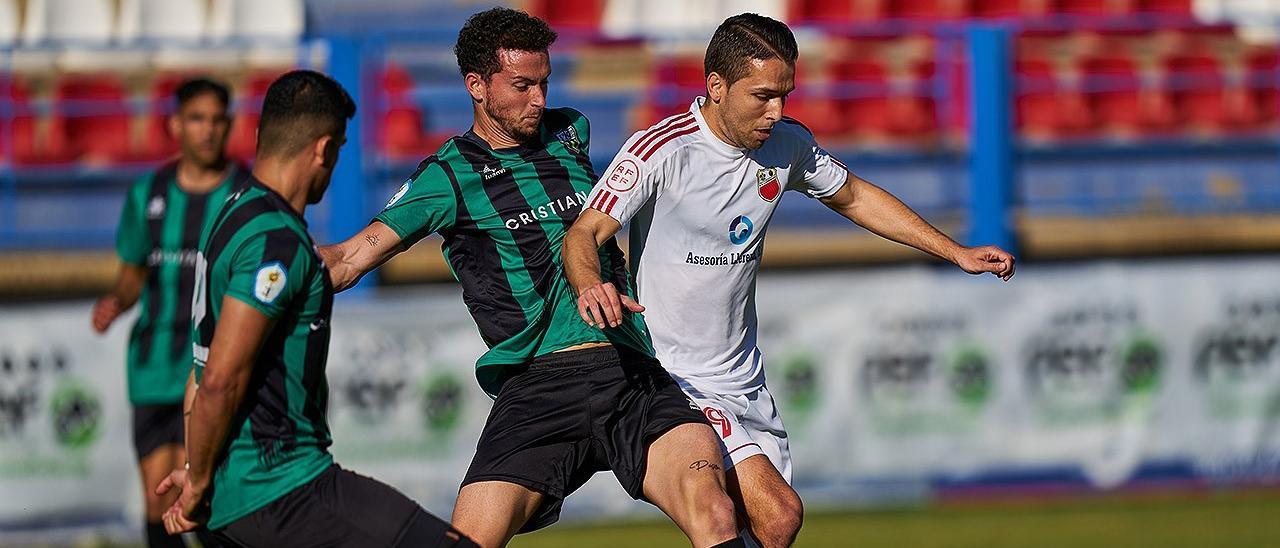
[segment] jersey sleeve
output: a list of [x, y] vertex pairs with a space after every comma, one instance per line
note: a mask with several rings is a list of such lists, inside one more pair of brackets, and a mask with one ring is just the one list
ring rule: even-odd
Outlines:
[[811, 133], [797, 122], [785, 121], [778, 124], [785, 126], [795, 141], [795, 167], [790, 171], [789, 190], [801, 191], [816, 199], [829, 197], [841, 189], [848, 179], [849, 173], [845, 165], [818, 144]]
[[638, 132], [628, 140], [597, 182], [587, 200], [587, 207], [603, 212], [623, 224], [629, 221], [658, 191], [662, 178], [657, 170], [661, 169], [661, 163], [653, 161], [645, 162], [629, 151], [635, 142], [644, 136], [644, 132]]
[[150, 176], [141, 179], [131, 186], [123, 205], [116, 235], [116, 250], [118, 255], [123, 262], [137, 266], [145, 266], [147, 257], [153, 247], [147, 222], [144, 202], [150, 181]]
[[253, 307], [273, 320], [282, 316], [298, 296], [305, 296], [308, 290], [310, 275], [316, 266], [315, 261], [309, 248], [295, 232], [282, 228], [252, 236], [239, 246], [231, 258], [229, 281], [226, 294]]
[[382, 212], [373, 218], [392, 229], [408, 247], [430, 234], [454, 226], [457, 214], [457, 197], [452, 180], [453, 175], [444, 164], [429, 158], [419, 168], [390, 199]]

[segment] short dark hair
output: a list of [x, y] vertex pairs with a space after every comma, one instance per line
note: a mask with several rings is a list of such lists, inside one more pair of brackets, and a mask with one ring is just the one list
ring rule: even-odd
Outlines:
[[326, 135], [339, 136], [345, 131], [346, 121], [354, 116], [357, 107], [343, 86], [326, 75], [312, 70], [296, 70], [282, 75], [270, 85], [264, 97], [258, 130], [257, 155], [261, 157], [274, 155], [289, 156], [296, 154], [317, 139]]
[[208, 78], [201, 77], [184, 81], [174, 92], [177, 107], [180, 109], [193, 99], [204, 94], [213, 94], [225, 108], [229, 106], [230, 96], [228, 88], [223, 84]]
[[708, 46], [704, 59], [704, 77], [716, 72], [730, 85], [746, 76], [749, 71], [748, 61], [752, 59], [764, 60], [780, 59], [793, 67], [798, 56], [798, 48], [794, 35], [784, 23], [771, 18], [752, 13], [745, 13], [727, 18], [715, 31]]
[[557, 34], [544, 20], [514, 9], [498, 7], [471, 15], [459, 32], [454, 51], [460, 71], [464, 76], [469, 73], [477, 73], [487, 81], [494, 74], [500, 71], [501, 67], [497, 52], [502, 49], [536, 52], [547, 51], [557, 38]]

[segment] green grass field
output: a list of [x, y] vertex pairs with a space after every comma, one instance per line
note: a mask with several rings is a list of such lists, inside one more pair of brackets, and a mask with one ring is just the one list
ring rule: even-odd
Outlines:
[[[1141, 547], [1249, 548], [1280, 547], [1280, 489], [1239, 492], [1141, 496], [1133, 495], [1064, 499], [1045, 501], [996, 501], [944, 504], [927, 508], [839, 513], [810, 513], [799, 537], [796, 547], [991, 548], [1070, 548]], [[669, 522], [620, 525], [579, 526], [562, 525], [519, 537], [511, 544], [515, 548], [591, 547], [620, 548], [689, 545], [680, 532]]]

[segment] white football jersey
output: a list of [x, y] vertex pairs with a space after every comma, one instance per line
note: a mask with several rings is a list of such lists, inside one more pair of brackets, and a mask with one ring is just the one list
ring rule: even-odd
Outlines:
[[764, 383], [762, 356], [757, 346], [755, 283], [767, 228], [785, 190], [800, 190], [817, 199], [832, 195], [844, 185], [848, 176], [845, 166], [816, 144], [809, 130], [787, 117], [773, 126], [771, 135], [759, 150], [741, 149], [723, 142], [710, 131], [699, 110], [706, 98], [698, 97], [687, 112], [669, 118], [631, 136], [591, 192], [587, 204], [623, 223], [632, 220], [630, 253], [636, 272], [639, 302], [647, 308], [644, 314], [661, 364], [686, 385], [721, 394], [746, 394]]

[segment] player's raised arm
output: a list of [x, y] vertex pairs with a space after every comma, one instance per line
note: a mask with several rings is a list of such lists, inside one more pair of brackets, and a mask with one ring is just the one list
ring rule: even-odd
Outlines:
[[405, 249], [399, 235], [381, 222], [374, 221], [348, 240], [338, 243], [318, 248], [318, 253], [326, 264], [331, 283], [335, 291], [342, 291], [356, 284], [362, 276], [385, 262]]
[[1011, 254], [995, 246], [967, 247], [956, 242], [926, 221], [909, 207], [890, 193], [871, 183], [849, 173], [845, 184], [833, 194], [821, 199], [825, 205], [852, 221], [880, 236], [912, 247], [954, 263], [970, 274], [990, 272], [1006, 281], [1013, 276], [1015, 259]]

